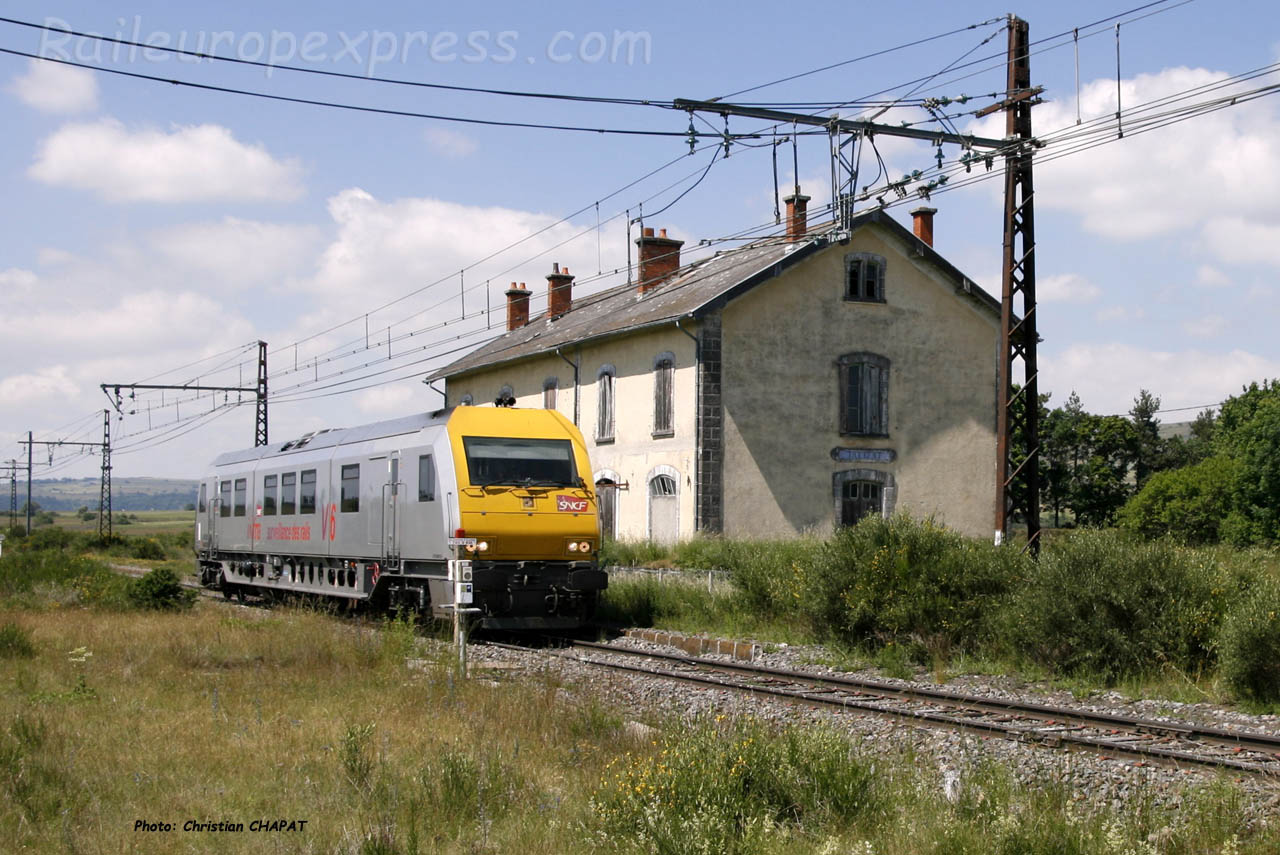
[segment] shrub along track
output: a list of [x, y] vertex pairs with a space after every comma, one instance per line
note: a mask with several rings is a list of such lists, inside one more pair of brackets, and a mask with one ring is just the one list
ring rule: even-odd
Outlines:
[[902, 686], [872, 679], [812, 675], [797, 671], [734, 662], [624, 648], [583, 641], [569, 641], [563, 649], [537, 649], [519, 645], [488, 642], [495, 647], [562, 657], [595, 667], [794, 702], [873, 714], [935, 728], [944, 728], [1049, 748], [1091, 752], [1099, 755], [1184, 768], [1190, 766], [1209, 767], [1235, 775], [1248, 774], [1280, 782], [1280, 737], [1255, 732], [1241, 732], [967, 694], [942, 689]]

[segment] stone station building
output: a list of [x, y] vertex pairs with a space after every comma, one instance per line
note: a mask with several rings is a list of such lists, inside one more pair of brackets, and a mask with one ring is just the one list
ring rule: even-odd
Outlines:
[[507, 293], [507, 332], [430, 376], [444, 381], [447, 406], [513, 399], [517, 407], [556, 407], [580, 427], [590, 450], [605, 536], [670, 541], [702, 532], [738, 537], [775, 537], [851, 524], [863, 515], [905, 509], [971, 535], [990, 536], [994, 517], [1000, 304], [932, 249], [934, 208], [917, 208], [911, 231], [880, 210], [857, 217], [846, 231], [806, 229], [806, 196], [787, 197], [787, 235], [761, 240], [681, 267], [679, 241], [647, 228], [639, 239], [639, 282], [574, 299], [570, 272], [554, 265], [548, 280], [548, 312], [529, 318], [529, 289], [514, 285]]

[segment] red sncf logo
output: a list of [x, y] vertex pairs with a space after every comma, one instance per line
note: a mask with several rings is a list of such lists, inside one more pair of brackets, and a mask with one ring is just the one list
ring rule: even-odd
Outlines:
[[588, 507], [588, 500], [585, 498], [580, 498], [570, 495], [561, 494], [556, 496], [557, 506], [557, 510], [561, 512], [571, 512], [578, 513], [585, 512]]

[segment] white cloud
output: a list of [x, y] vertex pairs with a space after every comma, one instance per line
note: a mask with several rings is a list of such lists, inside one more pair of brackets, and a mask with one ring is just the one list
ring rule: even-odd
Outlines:
[[[559, 221], [551, 215], [505, 208], [469, 206], [430, 198], [415, 198], [381, 201], [362, 189], [352, 188], [339, 193], [329, 199], [329, 212], [337, 227], [337, 235], [320, 256], [315, 275], [297, 284], [309, 294], [317, 311], [303, 321], [314, 328], [356, 315], [381, 302], [435, 284], [418, 297], [373, 320], [374, 328], [402, 320], [407, 314], [420, 313], [410, 324], [460, 315], [458, 271], [519, 240], [519, 245], [466, 272], [468, 315], [484, 306], [485, 296], [476, 286], [491, 279], [491, 294], [496, 295], [512, 280], [525, 280], [533, 292], [533, 312], [545, 308], [545, 277], [554, 261], [568, 267], [581, 279], [597, 266], [596, 236], [591, 231], [575, 240], [583, 226]], [[615, 228], [601, 237], [601, 254], [609, 260], [624, 257], [623, 239]], [[500, 296], [489, 300], [497, 319], [501, 316]], [[596, 281], [590, 288], [602, 288], [608, 281]], [[583, 284], [577, 284], [574, 294], [582, 294]]]
[[62, 365], [56, 365], [36, 372], [12, 375], [0, 379], [0, 408], [19, 407], [27, 407], [38, 402], [67, 400], [79, 395], [80, 388], [67, 377], [67, 368]]
[[1145, 310], [1140, 307], [1136, 308], [1131, 308], [1121, 305], [1113, 305], [1099, 309], [1095, 314], [1095, 319], [1103, 323], [1128, 322], [1144, 319], [1146, 315]]
[[175, 293], [154, 290], [126, 295], [108, 305], [85, 300], [79, 308], [62, 307], [14, 314], [0, 318], [0, 336], [8, 342], [46, 347], [55, 346], [84, 354], [125, 351], [139, 353], [151, 348], [198, 343], [206, 338], [235, 335], [230, 341], [241, 342], [250, 337], [244, 328], [231, 323], [222, 307], [206, 296], [190, 292]]
[[1237, 263], [1261, 263], [1280, 267], [1280, 217], [1275, 225], [1254, 221], [1249, 221], [1236, 217], [1210, 219], [1202, 228], [1202, 235], [1206, 243], [1220, 259]]
[[1244, 350], [1218, 351], [1187, 350], [1178, 352], [1149, 350], [1121, 343], [1075, 345], [1052, 355], [1041, 353], [1041, 390], [1054, 392], [1054, 405], [1060, 404], [1072, 388], [1078, 392], [1086, 409], [1097, 413], [1124, 413], [1131, 407], [1133, 398], [1142, 387], [1161, 397], [1163, 408], [1211, 406], [1238, 392], [1243, 385], [1262, 378], [1280, 376], [1280, 362]]
[[[356, 404], [361, 412], [376, 418], [387, 418], [402, 415], [416, 408], [420, 409], [423, 396], [419, 390], [405, 384], [376, 388], [359, 393], [356, 397]], [[415, 377], [411, 382], [419, 383]]]
[[1224, 287], [1230, 284], [1230, 279], [1219, 269], [1206, 265], [1201, 265], [1197, 270], [1197, 283], [1213, 287]]
[[1036, 284], [1036, 296], [1038, 302], [1065, 302], [1082, 303], [1095, 301], [1101, 295], [1101, 288], [1075, 273], [1067, 273], [1042, 278]]
[[466, 157], [475, 152], [477, 145], [473, 139], [459, 132], [443, 128], [429, 128], [424, 133], [424, 137], [433, 150], [445, 157], [454, 159]]
[[1188, 335], [1198, 338], [1211, 338], [1216, 337], [1229, 327], [1227, 319], [1220, 315], [1212, 314], [1187, 321], [1183, 323], [1183, 329]]
[[35, 163], [28, 169], [29, 176], [45, 183], [91, 191], [110, 201], [186, 202], [228, 200], [276, 201], [294, 199], [302, 194], [300, 164], [294, 159], [277, 160], [261, 145], [239, 143], [228, 129], [214, 125], [178, 126], [167, 132], [152, 129], [130, 130], [112, 118], [95, 122], [67, 124], [41, 143]]
[[[1189, 123], [1133, 135], [1134, 119], [1130, 119], [1130, 137], [1054, 160], [1054, 154], [1071, 148], [1070, 142], [1054, 143], [1055, 133], [1075, 128], [1075, 101], [1070, 97], [1037, 106], [1034, 117], [1036, 135], [1050, 142], [1039, 154], [1036, 175], [1037, 202], [1041, 208], [1062, 209], [1078, 214], [1083, 229], [1114, 240], [1130, 240], [1204, 228], [1209, 244], [1223, 235], [1232, 217], [1280, 223], [1280, 119], [1268, 98], [1197, 117]], [[1122, 80], [1122, 102], [1126, 111], [1185, 90], [1218, 82], [1229, 76], [1224, 72], [1178, 67]], [[1092, 127], [1105, 128], [1116, 107], [1116, 81], [1100, 79], [1083, 86], [1079, 102], [1085, 121], [1102, 120]], [[1002, 136], [1004, 116], [997, 114], [973, 126], [976, 134]], [[1211, 92], [1216, 98], [1233, 89]]]
[[226, 217], [219, 222], [186, 224], [158, 231], [151, 235], [150, 244], [177, 269], [211, 277], [220, 292], [274, 285], [308, 271], [313, 263], [321, 235], [318, 227], [303, 225], [269, 223]]
[[27, 72], [14, 78], [7, 89], [26, 104], [42, 112], [64, 114], [89, 111], [97, 108], [98, 89], [96, 79], [91, 71], [47, 61], [33, 59], [28, 62]]
[[28, 294], [34, 290], [38, 281], [36, 274], [32, 271], [19, 268], [10, 268], [0, 272], [0, 289], [11, 295], [18, 294]]

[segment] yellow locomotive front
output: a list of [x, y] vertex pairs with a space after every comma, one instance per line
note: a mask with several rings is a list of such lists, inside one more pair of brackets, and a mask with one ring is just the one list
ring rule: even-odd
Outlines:
[[552, 628], [576, 626], [589, 616], [608, 580], [596, 563], [599, 544], [596, 498], [591, 487], [591, 469], [585, 445], [577, 428], [556, 411], [461, 407], [453, 412], [448, 427], [457, 485], [455, 538], [462, 543], [458, 557], [472, 560], [472, 606], [481, 610], [480, 625], [507, 628]]

